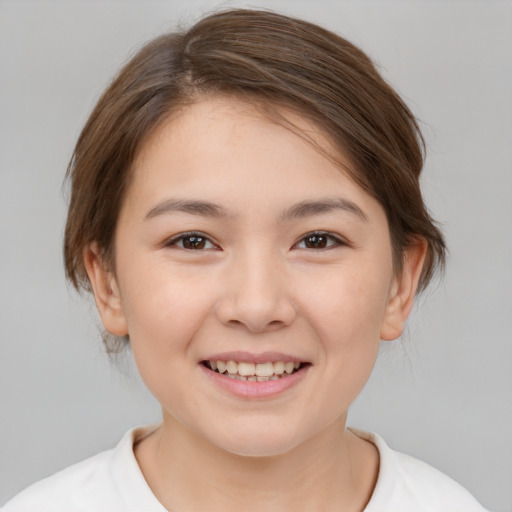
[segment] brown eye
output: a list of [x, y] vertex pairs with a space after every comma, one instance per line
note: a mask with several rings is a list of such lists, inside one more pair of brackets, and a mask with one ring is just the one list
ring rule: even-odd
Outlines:
[[310, 233], [305, 236], [297, 243], [295, 247], [301, 249], [324, 249], [340, 245], [344, 245], [343, 241], [334, 236], [327, 233]]
[[190, 236], [182, 239], [182, 244], [185, 249], [189, 249], [196, 250], [204, 249], [206, 244], [206, 240], [204, 237], [196, 236]]
[[179, 236], [174, 238], [165, 244], [168, 247], [176, 247], [182, 249], [199, 251], [203, 250], [214, 249], [215, 245], [206, 237], [200, 234], [183, 234]]
[[312, 235], [310, 236], [309, 236], [304, 239], [305, 245], [306, 248], [315, 249], [321, 248], [325, 248], [327, 245], [327, 241], [328, 243], [327, 237], [324, 235]]

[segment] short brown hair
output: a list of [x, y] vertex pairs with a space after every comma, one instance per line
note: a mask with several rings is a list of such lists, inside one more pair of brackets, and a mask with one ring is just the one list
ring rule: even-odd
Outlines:
[[340, 152], [348, 156], [353, 166], [347, 170], [352, 178], [380, 202], [387, 215], [395, 259], [400, 269], [405, 248], [422, 238], [428, 245], [426, 259], [419, 286], [420, 291], [428, 284], [436, 268], [444, 265], [445, 247], [443, 237], [425, 207], [419, 187], [419, 177], [423, 164], [424, 143], [416, 120], [401, 98], [382, 78], [369, 58], [359, 49], [341, 37], [314, 24], [272, 12], [236, 9], [207, 16], [188, 30], [166, 34], [148, 43], [126, 64], [97, 103], [78, 140], [67, 174], [71, 182], [71, 195], [64, 241], [64, 257], [67, 277], [77, 289], [90, 287], [83, 260], [83, 249], [93, 241], [97, 243], [105, 260], [112, 261], [113, 241], [118, 216], [130, 177], [130, 170], [136, 154], [150, 133], [175, 111], [205, 94], [237, 95], [268, 107], [284, 105], [316, 123]]

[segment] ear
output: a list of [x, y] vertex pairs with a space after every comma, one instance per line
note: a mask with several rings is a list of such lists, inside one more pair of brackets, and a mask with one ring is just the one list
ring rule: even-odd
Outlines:
[[114, 273], [106, 268], [105, 264], [100, 255], [99, 249], [96, 243], [90, 243], [84, 250], [84, 262], [86, 269], [93, 291], [97, 308], [104, 326], [107, 331], [116, 336], [124, 336], [128, 334], [127, 323], [122, 304], [118, 285]]
[[423, 267], [427, 250], [427, 242], [424, 240], [418, 240], [415, 244], [406, 249], [404, 256], [403, 267], [402, 272], [394, 278], [390, 289], [390, 293], [380, 334], [382, 340], [390, 341], [399, 337], [402, 333], [404, 329], [405, 323], [412, 309]]

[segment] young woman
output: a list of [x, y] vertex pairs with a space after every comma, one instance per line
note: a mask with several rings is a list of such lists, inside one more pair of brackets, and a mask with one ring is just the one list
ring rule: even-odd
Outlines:
[[68, 171], [72, 190], [65, 236], [66, 274], [76, 288], [92, 291], [106, 332], [104, 340], [110, 351], [129, 345], [143, 380], [162, 406], [162, 423], [129, 431], [117, 446], [34, 485], [6, 504], [2, 511], [201, 511], [207, 510], [404, 511], [482, 511], [482, 507], [457, 483], [422, 462], [391, 450], [377, 434], [346, 428], [347, 410], [370, 376], [380, 341], [399, 338], [415, 298], [444, 260], [444, 239], [425, 209], [418, 182], [422, 166], [422, 140], [414, 117], [362, 52], [347, 41], [313, 24], [268, 12], [233, 10], [206, 17], [186, 32], [167, 34], [149, 43], [124, 68], [99, 101], [80, 136]]

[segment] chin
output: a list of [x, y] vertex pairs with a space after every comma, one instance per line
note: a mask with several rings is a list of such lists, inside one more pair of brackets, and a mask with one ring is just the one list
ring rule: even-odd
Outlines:
[[231, 431], [224, 431], [222, 436], [212, 441], [221, 449], [225, 451], [239, 456], [248, 457], [273, 457], [282, 455], [292, 450], [302, 442], [292, 433], [284, 430], [282, 424], [274, 426], [276, 428], [257, 428], [241, 429], [235, 432]]

